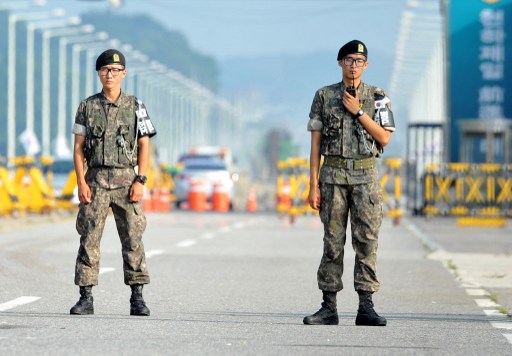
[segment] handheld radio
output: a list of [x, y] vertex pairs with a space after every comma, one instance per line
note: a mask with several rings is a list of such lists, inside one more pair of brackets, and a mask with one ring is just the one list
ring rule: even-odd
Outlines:
[[353, 75], [353, 81], [352, 86], [347, 87], [346, 90], [348, 93], [354, 97], [356, 96], [356, 89], [354, 83], [354, 81], [355, 79]]

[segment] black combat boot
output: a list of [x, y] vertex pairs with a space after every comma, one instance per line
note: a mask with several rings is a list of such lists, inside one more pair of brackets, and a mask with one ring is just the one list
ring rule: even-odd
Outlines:
[[374, 309], [374, 305], [372, 301], [372, 292], [358, 291], [359, 297], [359, 306], [357, 316], [355, 322], [356, 325], [377, 326], [386, 326], [387, 322], [385, 318], [380, 316], [376, 313]]
[[70, 314], [83, 315], [94, 314], [93, 300], [92, 291], [92, 286], [80, 286], [80, 298], [76, 304], [70, 309]]
[[142, 293], [143, 285], [141, 284], [130, 285], [132, 292], [130, 302], [130, 315], [149, 316], [150, 314], [150, 310], [146, 305], [143, 299]]
[[339, 321], [337, 313], [336, 302], [336, 292], [331, 292], [323, 291], [323, 300], [321, 309], [312, 315], [307, 316], [303, 319], [303, 323], [309, 325], [338, 325]]

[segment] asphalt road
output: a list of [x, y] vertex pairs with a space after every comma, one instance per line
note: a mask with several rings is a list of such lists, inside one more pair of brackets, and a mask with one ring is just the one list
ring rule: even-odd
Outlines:
[[[103, 237], [100, 282], [94, 289], [95, 316], [70, 316], [69, 309], [78, 299], [78, 289], [73, 283], [74, 264], [79, 238], [74, 228], [74, 218], [42, 219], [26, 224], [0, 219], [0, 355], [7, 355], [236, 355], [313, 355], [324, 354], [369, 355], [512, 355], [512, 321], [506, 314], [506, 306], [499, 304], [500, 297], [512, 289], [509, 266], [512, 252], [512, 231], [509, 227], [498, 230], [485, 230], [491, 238], [484, 240], [477, 233], [468, 243], [462, 238], [471, 234], [446, 220], [405, 219], [396, 227], [386, 218], [381, 232], [378, 270], [382, 287], [374, 296], [377, 312], [388, 319], [387, 327], [363, 327], [354, 325], [358, 298], [353, 289], [353, 253], [351, 244], [347, 243], [344, 289], [338, 296], [339, 326], [305, 326], [302, 318], [320, 308], [321, 294], [316, 285], [316, 273], [322, 250], [322, 227], [317, 216], [299, 217], [294, 224], [271, 213], [202, 213], [174, 211], [148, 214], [148, 227], [144, 237], [151, 282], [144, 290], [145, 299], [151, 310], [151, 317], [129, 316], [130, 289], [123, 284], [121, 252], [113, 217], [109, 218]], [[503, 270], [476, 278], [467, 267], [477, 263], [482, 255], [504, 257]], [[489, 286], [485, 276], [497, 285]]]

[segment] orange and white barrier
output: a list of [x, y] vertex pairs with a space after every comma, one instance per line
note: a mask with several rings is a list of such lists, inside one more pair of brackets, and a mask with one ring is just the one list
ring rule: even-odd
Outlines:
[[143, 188], [142, 205], [144, 211], [146, 212], [153, 211], [152, 195], [150, 190], [148, 187], [144, 186]]
[[212, 204], [213, 210], [221, 212], [228, 212], [230, 209], [229, 188], [220, 182], [214, 184], [212, 196]]
[[153, 211], [162, 212], [169, 212], [171, 209], [171, 197], [170, 192], [166, 189], [155, 188], [153, 191], [152, 200], [152, 205]]
[[250, 212], [254, 212], [257, 211], [257, 201], [256, 194], [254, 188], [250, 188], [246, 207], [246, 211]]
[[207, 201], [206, 186], [204, 182], [200, 180], [190, 181], [190, 188], [188, 194], [188, 199], [189, 205], [191, 210], [198, 211], [205, 211], [207, 207]]

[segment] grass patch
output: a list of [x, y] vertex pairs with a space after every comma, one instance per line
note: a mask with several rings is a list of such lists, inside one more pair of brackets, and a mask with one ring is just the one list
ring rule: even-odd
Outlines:
[[458, 271], [457, 270], [457, 267], [455, 263], [451, 260], [449, 260], [448, 259], [447, 264], [448, 269], [454, 272]]
[[489, 295], [489, 299], [493, 302], [497, 304], [498, 302], [498, 297], [496, 293], [492, 293]]
[[502, 314], [507, 315], [510, 319], [512, 316], [512, 315], [510, 311], [506, 308], [502, 307], [498, 307], [500, 308], [497, 308], [498, 312]]

